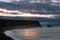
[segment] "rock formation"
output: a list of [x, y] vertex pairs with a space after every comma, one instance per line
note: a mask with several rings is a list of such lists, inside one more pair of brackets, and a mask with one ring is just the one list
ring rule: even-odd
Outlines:
[[3, 33], [0, 32], [0, 40], [13, 40], [11, 37], [7, 36]]
[[38, 27], [42, 27], [40, 23], [39, 22], [39, 21], [26, 20], [0, 20], [0, 40], [14, 40], [10, 37], [5, 35], [3, 32], [7, 30], [10, 30], [20, 28], [18, 29], [23, 28], [27, 28]]

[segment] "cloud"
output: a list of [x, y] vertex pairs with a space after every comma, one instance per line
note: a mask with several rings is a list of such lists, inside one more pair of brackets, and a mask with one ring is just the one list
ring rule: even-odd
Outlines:
[[12, 2], [12, 0], [0, 0], [2, 2]]
[[15, 1], [21, 1], [19, 0], [0, 0], [0, 2], [9, 2], [7, 3]]
[[[46, 15], [44, 14], [44, 15], [43, 14], [33, 14], [28, 12], [29, 13], [22, 12], [18, 10], [8, 10], [8, 9], [3, 9], [3, 8], [0, 8], [0, 10], [1, 12], [0, 12], [0, 17], [2, 14], [3, 16], [13, 16], [13, 17], [19, 16], [19, 17], [43, 17], [43, 18], [56, 18], [58, 15], [52, 15], [52, 14]], [[16, 13], [21, 15], [13, 15], [9, 13]], [[6, 12], [8, 15], [5, 15]], [[4, 12], [2, 13], [2, 12]], [[4, 14], [3, 13], [4, 13]]]
[[16, 1], [21, 1], [19, 0], [13, 0]]
[[58, 3], [59, 2], [60, 4], [60, 0], [50, 0], [53, 2]]
[[[43, 3], [44, 2], [45, 4], [46, 0], [40, 1], [42, 0], [0, 0], [0, 1], [5, 2], [10, 2], [17, 1], [15, 2], [24, 1], [26, 2], [27, 1], [31, 3]], [[60, 3], [60, 0], [51, 0], [51, 2], [59, 3], [58, 2]]]

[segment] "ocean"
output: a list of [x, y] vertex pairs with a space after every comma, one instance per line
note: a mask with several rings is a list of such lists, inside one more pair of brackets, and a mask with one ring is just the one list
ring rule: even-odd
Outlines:
[[30, 28], [22, 29], [18, 29], [8, 30], [4, 32], [6, 35], [11, 37], [15, 40], [60, 40], [60, 27], [37, 27], [35, 28]]

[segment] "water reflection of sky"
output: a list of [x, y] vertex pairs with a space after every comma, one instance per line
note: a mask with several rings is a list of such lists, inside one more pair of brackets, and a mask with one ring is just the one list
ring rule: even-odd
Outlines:
[[8, 35], [15, 38], [15, 39], [28, 40], [32, 40], [36, 39], [36, 36], [38, 36], [40, 31], [39, 31], [36, 29], [37, 30], [33, 29], [15, 29], [17, 30], [7, 31], [6, 30], [6, 35]]
[[60, 40], [60, 35], [59, 37], [60, 33], [60, 30], [59, 32], [60, 28], [58, 27], [53, 28], [55, 27], [51, 28], [35, 28], [23, 29], [18, 29], [10, 30], [5, 32], [6, 34], [7, 35], [11, 37], [16, 40]]

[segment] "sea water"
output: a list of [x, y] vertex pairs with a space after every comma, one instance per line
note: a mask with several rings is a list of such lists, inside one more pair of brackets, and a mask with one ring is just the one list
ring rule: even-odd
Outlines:
[[30, 28], [22, 29], [18, 29], [8, 30], [4, 32], [6, 35], [11, 37], [15, 40], [60, 40], [60, 27], [44, 27], [40, 28], [42, 27], [39, 27], [35, 28]]

